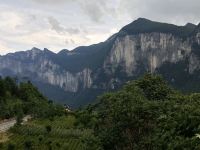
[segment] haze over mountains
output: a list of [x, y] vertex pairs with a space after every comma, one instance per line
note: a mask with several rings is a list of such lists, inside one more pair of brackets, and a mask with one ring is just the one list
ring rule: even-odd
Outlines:
[[66, 50], [62, 50], [58, 53], [54, 53], [47, 49], [41, 50], [37, 48], [33, 48], [30, 50], [21, 52], [11, 53], [0, 57], [0, 72], [2, 76], [16, 76], [21, 80], [30, 80], [47, 96], [51, 99], [64, 103], [66, 103], [73, 107], [77, 107], [93, 102], [96, 96], [103, 92], [117, 89], [130, 80], [136, 79], [146, 72], [159, 73], [163, 75], [171, 85], [185, 91], [196, 90], [200, 90], [200, 87], [198, 83], [200, 72], [200, 24], [196, 25], [189, 23], [184, 26], [178, 26], [170, 24], [151, 21], [143, 18], [139, 18], [123, 28], [117, 33], [112, 36], [107, 40], [103, 42], [89, 46], [85, 46], [79, 47], [71, 51]]

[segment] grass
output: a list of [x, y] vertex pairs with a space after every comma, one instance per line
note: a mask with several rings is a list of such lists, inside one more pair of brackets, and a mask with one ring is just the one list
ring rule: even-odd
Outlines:
[[[83, 145], [81, 141], [81, 138], [86, 135], [89, 135], [93, 132], [90, 130], [84, 129], [79, 129], [75, 128], [74, 124], [75, 122], [75, 117], [71, 115], [67, 116], [57, 117], [56, 118], [48, 119], [44, 119], [40, 120], [40, 119], [30, 121], [25, 124], [21, 126], [15, 126], [8, 132], [13, 133], [9, 136], [8, 136], [4, 135], [5, 137], [4, 143], [1, 149], [7, 149], [10, 145], [14, 147], [16, 149], [24, 149], [28, 147], [29, 146], [34, 150], [50, 150], [48, 149], [57, 150], [84, 150]], [[51, 130], [49, 133], [46, 128], [47, 126], [51, 126]]]
[[52, 127], [55, 128], [61, 128], [65, 129], [69, 128], [73, 128], [75, 121], [75, 117], [70, 115], [68, 116], [57, 117], [50, 119], [41, 119], [35, 120], [31, 122], [30, 122], [27, 124], [34, 125], [41, 125], [45, 126], [51, 124]]
[[9, 140], [9, 136], [11, 136], [7, 133], [0, 133], [0, 143], [3, 143]]

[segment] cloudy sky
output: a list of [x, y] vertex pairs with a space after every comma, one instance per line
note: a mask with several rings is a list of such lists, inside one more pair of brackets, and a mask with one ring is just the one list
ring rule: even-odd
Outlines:
[[30, 49], [33, 47], [37, 47], [43, 49], [44, 47], [56, 52], [60, 51], [62, 49], [68, 49], [70, 50], [78, 46], [94, 44], [106, 40], [111, 35], [116, 32], [122, 27], [127, 24], [140, 17], [151, 19], [153, 20], [183, 25], [189, 22], [197, 24], [200, 22], [200, 0], [0, 0], [0, 54], [2, 55], [11, 52]]

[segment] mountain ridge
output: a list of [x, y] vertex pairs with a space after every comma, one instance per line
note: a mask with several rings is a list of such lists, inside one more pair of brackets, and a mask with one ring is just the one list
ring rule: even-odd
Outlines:
[[[39, 89], [47, 96], [51, 95], [51, 91], [55, 90], [55, 95], [49, 97], [55, 99], [56, 97], [56, 91], [60, 91], [58, 95], [64, 95], [58, 101], [71, 104], [74, 107], [86, 104], [93, 101], [98, 94], [104, 92], [118, 89], [120, 87], [127, 81], [136, 79], [146, 72], [159, 73], [163, 75], [172, 85], [181, 89], [186, 89], [187, 85], [180, 86], [178, 77], [182, 76], [174, 72], [169, 73], [168, 69], [171, 65], [174, 66], [174, 70], [178, 70], [185, 73], [186, 78], [189, 82], [189, 76], [194, 76], [196, 82], [200, 65], [199, 55], [200, 35], [199, 25], [196, 25], [189, 23], [183, 26], [178, 26], [170, 24], [157, 22], [142, 18], [139, 18], [121, 29], [119, 32], [109, 37], [106, 41], [88, 46], [80, 46], [70, 51], [65, 49], [57, 53], [55, 53], [45, 48], [41, 50], [37, 48], [32, 48], [31, 50], [9, 54], [0, 57], [0, 72], [2, 76], [13, 75], [23, 78], [23, 76], [29, 77], [31, 81], [38, 85]], [[185, 63], [179, 68], [181, 62]], [[48, 94], [47, 87], [51, 89]], [[167, 73], [170, 78], [167, 78]]]
[[[120, 33], [120, 31], [123, 32], [123, 31], [127, 26], [132, 25], [136, 23], [136, 24], [141, 23], [152, 23], [163, 24], [179, 27], [179, 28], [182, 27], [186, 27], [188, 26], [193, 27], [194, 30], [194, 27], [198, 28], [200, 27], [200, 23], [197, 25], [189, 22], [184, 25], [175, 25], [171, 23], [167, 23], [154, 21], [144, 18], [139, 18], [126, 25], [120, 29], [119, 32], [112, 34], [114, 35], [111, 35], [108, 39], [104, 41], [105, 42], [109, 40], [111, 37], [115, 36], [119, 33]], [[99, 42], [100, 43], [93, 44], [86, 46], [80, 46], [76, 47], [73, 49], [72, 50], [64, 49], [61, 50], [54, 54], [58, 54], [63, 51], [69, 52], [78, 51], [79, 51], [80, 48], [81, 50], [90, 46], [91, 46], [103, 43], [104, 42]], [[35, 47], [32, 48], [30, 50], [26, 50], [20, 51], [9, 53], [2, 55], [0, 55], [0, 56], [4, 56], [8, 54], [14, 54], [20, 52], [24, 52], [34, 50], [46, 51], [44, 50], [51, 51], [53, 54], [54, 52], [47, 48], [43, 48], [43, 50], [39, 48]]]

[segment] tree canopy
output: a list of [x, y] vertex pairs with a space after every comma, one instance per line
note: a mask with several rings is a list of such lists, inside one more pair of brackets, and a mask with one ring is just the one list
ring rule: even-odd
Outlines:
[[34, 117], [50, 117], [50, 116], [62, 114], [64, 110], [61, 106], [51, 103], [48, 99], [41, 94], [36, 87], [35, 88], [31, 82], [17, 83], [17, 80], [9, 77], [4, 77], [6, 78], [0, 78], [0, 119], [7, 119], [12, 117], [21, 116], [24, 114], [29, 114], [33, 116]]
[[94, 129], [94, 137], [91, 137], [91, 141], [84, 143], [90, 145], [92, 140], [98, 143], [98, 148], [108, 150], [125, 150], [142, 149], [146, 150], [165, 149], [200, 149], [200, 139], [197, 137], [200, 132], [200, 93], [194, 93], [189, 95], [185, 95], [169, 87], [162, 77], [155, 75], [147, 74], [138, 80], [129, 83], [121, 90], [117, 92], [105, 94], [99, 98], [99, 103], [89, 106], [85, 109], [81, 110], [77, 113], [77, 124], [81, 127]]

